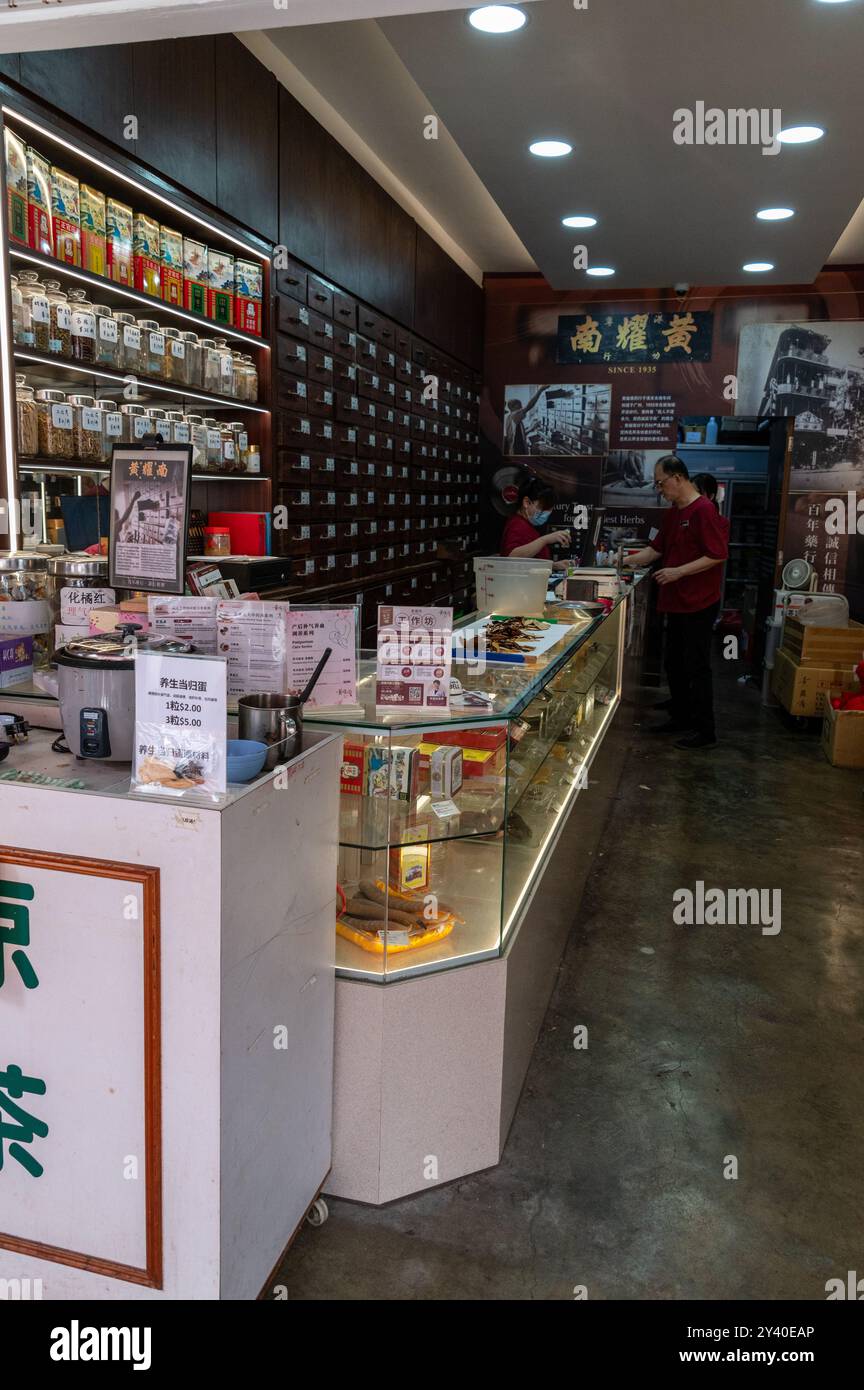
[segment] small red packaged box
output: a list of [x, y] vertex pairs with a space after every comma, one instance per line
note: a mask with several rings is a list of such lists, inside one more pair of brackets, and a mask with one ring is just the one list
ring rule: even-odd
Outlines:
[[340, 788], [343, 793], [362, 796], [364, 780], [365, 748], [362, 744], [357, 744], [344, 740], [343, 745], [343, 754], [340, 772]]

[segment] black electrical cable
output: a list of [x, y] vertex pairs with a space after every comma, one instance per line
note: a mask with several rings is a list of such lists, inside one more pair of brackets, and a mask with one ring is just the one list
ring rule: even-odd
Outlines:
[[71, 749], [64, 743], [65, 736], [62, 732], [51, 744], [51, 751], [58, 754], [66, 754], [71, 753]]

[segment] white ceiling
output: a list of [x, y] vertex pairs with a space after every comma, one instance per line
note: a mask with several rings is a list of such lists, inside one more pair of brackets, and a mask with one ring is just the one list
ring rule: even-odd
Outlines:
[[[571, 265], [573, 242], [585, 242], [591, 261], [616, 265], [616, 287], [755, 283], [739, 269], [745, 259], [773, 259], [777, 269], [757, 282], [808, 283], [825, 263], [864, 264], [864, 156], [859, 134], [864, 118], [864, 0], [832, 5], [805, 0], [593, 0], [579, 10], [571, 0], [523, 0], [530, 21], [521, 32], [504, 38], [479, 35], [467, 25], [465, 0], [65, 0], [61, 7], [19, 0], [19, 10], [0, 10], [0, 51], [64, 47], [234, 30], [293, 93], [477, 280], [484, 271], [541, 270], [558, 289], [594, 284]], [[719, 107], [781, 107], [784, 123], [817, 121], [829, 131], [824, 141], [764, 157], [758, 148], [674, 145], [671, 113], [700, 101]], [[571, 139], [575, 152], [564, 160], [540, 161], [526, 153], [528, 141], [546, 133]], [[755, 222], [755, 208], [781, 202], [799, 209], [795, 219], [771, 225]], [[577, 234], [560, 227], [560, 217], [569, 211], [593, 211], [600, 219], [598, 227]], [[423, 118], [434, 112], [440, 119], [439, 140], [423, 140]]]

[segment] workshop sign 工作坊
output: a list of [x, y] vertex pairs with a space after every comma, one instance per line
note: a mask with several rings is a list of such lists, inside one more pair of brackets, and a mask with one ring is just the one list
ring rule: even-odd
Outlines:
[[599, 311], [558, 317], [557, 360], [559, 364], [596, 364], [645, 363], [658, 365], [669, 362], [710, 361], [711, 355], [713, 316], [711, 312], [604, 313]]

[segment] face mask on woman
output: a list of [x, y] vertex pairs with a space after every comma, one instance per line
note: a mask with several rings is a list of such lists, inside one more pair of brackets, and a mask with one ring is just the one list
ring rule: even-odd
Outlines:
[[551, 515], [551, 510], [537, 512], [532, 519], [532, 524], [539, 527], [547, 523]]

